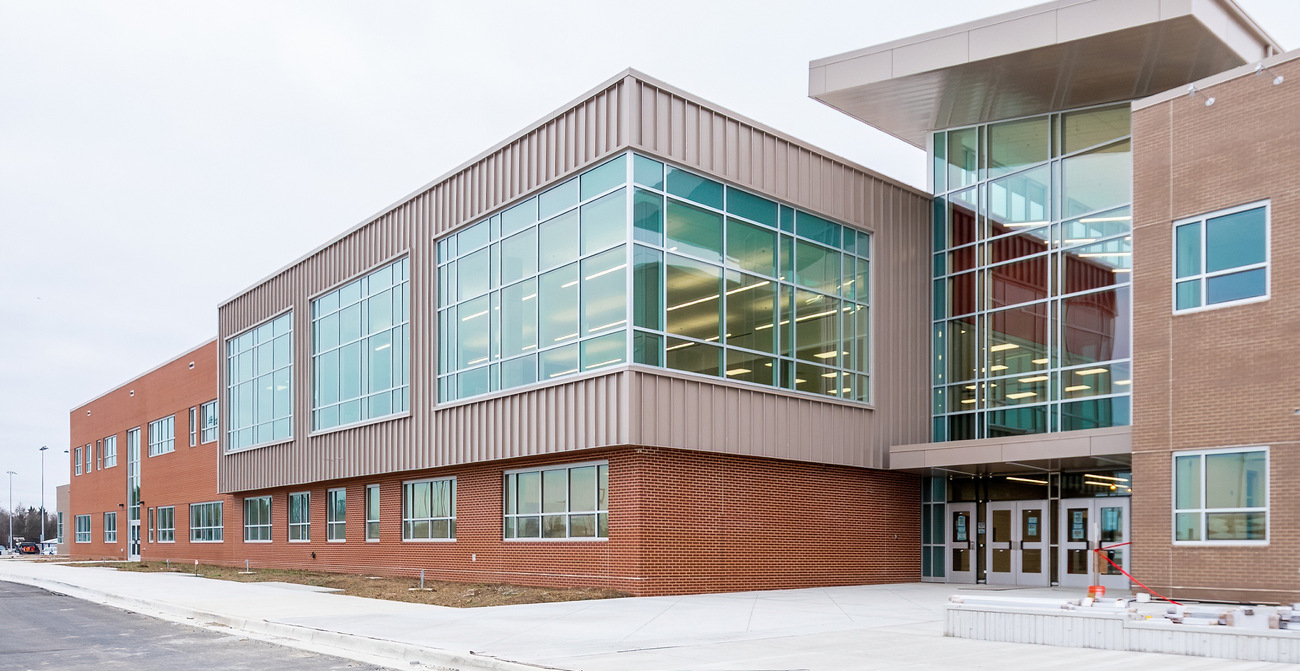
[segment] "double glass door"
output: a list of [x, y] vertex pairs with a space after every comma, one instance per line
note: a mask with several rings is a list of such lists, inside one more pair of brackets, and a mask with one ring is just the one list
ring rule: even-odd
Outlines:
[[[1099, 584], [1112, 589], [1128, 589], [1130, 580], [1116, 566], [1129, 570], [1129, 499], [1121, 497], [1110, 498], [1064, 499], [1060, 502], [1060, 523], [1062, 531], [1059, 573], [1060, 586], [1091, 586], [1094, 569], [1099, 575]], [[1093, 550], [1100, 549], [1110, 562], [1100, 559]]]
[[1050, 582], [1049, 546], [1050, 532], [1047, 515], [1048, 501], [1001, 501], [987, 503], [986, 564], [986, 583], [1033, 586], [1048, 586]]

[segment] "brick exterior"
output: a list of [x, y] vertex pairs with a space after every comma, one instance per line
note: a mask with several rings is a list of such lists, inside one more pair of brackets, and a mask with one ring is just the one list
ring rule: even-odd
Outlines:
[[[1300, 337], [1300, 191], [1296, 181], [1300, 171], [1300, 59], [1272, 67], [1286, 82], [1274, 87], [1272, 76], [1243, 75], [1202, 89], [1217, 102], [1206, 108], [1203, 98], [1182, 96], [1134, 112], [1134, 288], [1133, 565], [1136, 577], [1169, 596], [1237, 601], [1300, 601], [1300, 420]], [[1172, 223], [1180, 219], [1266, 199], [1271, 200], [1270, 298], [1266, 301], [1187, 314], [1172, 314]], [[1254, 445], [1270, 446], [1268, 546], [1176, 547], [1172, 541], [1172, 451]]]
[[[217, 398], [217, 343], [213, 341], [182, 355], [70, 412], [71, 447], [69, 451], [69, 508], [65, 514], [66, 550], [72, 558], [126, 558], [128, 533], [127, 508], [127, 430], [138, 427], [141, 431], [141, 496], [142, 500], [141, 559], [197, 559], [208, 561], [225, 559], [220, 544], [188, 542], [188, 503], [235, 499], [216, 495], [217, 441], [189, 447], [189, 409]], [[115, 435], [117, 442], [117, 465], [76, 475], [71, 459], [76, 447], [95, 446], [98, 440]], [[176, 506], [176, 542], [160, 543], [149, 541], [147, 507]], [[148, 424], [174, 414], [175, 451], [152, 457], [148, 456]], [[91, 543], [76, 543], [76, 515], [91, 514]], [[104, 543], [103, 525], [105, 512], [117, 512], [117, 542]], [[226, 519], [226, 535], [236, 528]]]
[[[109, 435], [118, 435], [118, 466], [71, 477], [71, 497], [66, 534], [75, 537], [75, 514], [92, 514], [92, 543], [68, 543], [72, 558], [126, 558], [127, 537], [126, 502], [126, 430], [142, 426], [141, 491], [146, 508], [176, 506], [175, 543], [149, 541], [147, 512], [142, 515], [142, 559], [235, 564], [415, 576], [423, 569], [429, 579], [520, 584], [609, 587], [639, 595], [670, 594], [914, 581], [919, 579], [919, 477], [905, 473], [650, 447], [619, 447], [312, 484], [222, 496], [216, 493], [217, 442], [189, 447], [188, 409], [216, 397], [216, 343], [209, 343], [71, 412], [72, 437], [83, 446]], [[595, 460], [609, 462], [610, 539], [597, 541], [505, 541], [502, 536], [504, 470]], [[449, 475], [457, 479], [456, 541], [402, 541], [402, 482]], [[223, 542], [190, 543], [188, 504], [223, 501]], [[243, 497], [272, 495], [272, 542], [243, 541]], [[310, 491], [311, 542], [288, 542], [288, 494]], [[155, 457], [147, 457], [147, 422], [175, 414], [176, 451]], [[327, 491], [340, 486], [347, 490], [346, 541], [329, 542], [326, 530]], [[364, 497], [367, 484], [381, 486], [380, 541], [365, 541]], [[118, 511], [118, 541], [103, 543], [103, 512]]]

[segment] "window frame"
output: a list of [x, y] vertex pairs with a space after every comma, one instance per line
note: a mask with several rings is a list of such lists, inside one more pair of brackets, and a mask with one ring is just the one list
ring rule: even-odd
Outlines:
[[103, 438], [104, 451], [103, 456], [104, 469], [111, 468], [117, 466], [117, 434]]
[[[254, 420], [251, 425], [235, 427], [229, 417], [225, 425], [225, 452], [233, 453], [292, 442], [295, 438], [296, 405], [296, 388], [294, 374], [296, 363], [295, 337], [296, 329], [294, 306], [290, 306], [273, 315], [226, 338], [220, 354], [221, 362], [227, 372], [224, 389], [219, 390], [227, 397], [226, 412], [233, 413], [238, 409], [230, 400], [238, 384], [253, 382], [259, 377], [255, 374], [248, 380], [241, 380], [237, 385], [230, 373], [231, 361], [230, 351], [233, 343], [247, 334], [253, 333], [264, 326], [272, 325], [271, 343], [280, 336], [274, 335], [274, 322], [287, 316], [288, 330], [282, 335], [287, 336], [289, 364], [283, 369], [272, 369], [269, 375], [273, 375], [279, 370], [288, 370], [288, 396], [287, 400], [288, 414], [284, 417], [276, 418], [273, 410], [271, 419], [259, 422], [256, 411], [256, 399], [252, 402], [254, 409]], [[231, 435], [239, 431], [253, 430], [255, 436], [257, 427], [267, 423], [272, 425], [281, 420], [287, 421], [288, 435], [259, 442], [255, 437], [251, 443], [232, 448]], [[239, 353], [254, 351], [260, 343], [255, 343]]]
[[[271, 495], [263, 495], [259, 496], [244, 497], [242, 504], [243, 515], [243, 543], [269, 543], [273, 541], [273, 513], [272, 509], [273, 503]], [[249, 517], [249, 505], [265, 502], [266, 510], [266, 521], [250, 524]], [[266, 538], [250, 538], [250, 531], [258, 531], [259, 537], [264, 529]]]
[[[457, 538], [456, 522], [457, 516], [457, 499], [458, 489], [456, 476], [421, 478], [402, 481], [402, 543], [442, 543], [455, 542]], [[450, 516], [410, 517], [407, 508], [407, 487], [418, 483], [449, 482], [451, 487], [450, 498]], [[431, 522], [442, 520], [448, 521], [449, 536], [445, 538], [416, 538], [408, 535], [408, 525], [417, 522], [424, 521]]]
[[[301, 491], [288, 493], [286, 519], [288, 524], [287, 541], [291, 543], [311, 543], [311, 491]], [[300, 497], [304, 500], [302, 510], [305, 518], [298, 522], [294, 521], [293, 513], [294, 509], [294, 499]], [[301, 531], [301, 538], [294, 538], [294, 531]]]
[[[365, 540], [368, 542], [379, 542], [380, 538], [380, 533], [379, 524], [380, 520], [381, 492], [380, 486], [375, 484], [365, 486], [365, 499], [364, 503], [365, 513]], [[370, 518], [370, 499], [373, 491], [375, 501], [376, 517]], [[371, 533], [371, 524], [375, 525], [373, 536]]]
[[[1189, 314], [1265, 301], [1271, 298], [1271, 235], [1272, 231], [1271, 200], [1265, 199], [1174, 221], [1170, 229], [1170, 241], [1172, 254], [1170, 295], [1174, 315]], [[1206, 224], [1211, 219], [1232, 215], [1255, 209], [1264, 209], [1264, 261], [1212, 272], [1207, 271], [1208, 251], [1206, 241]], [[1208, 279], [1258, 269], [1265, 270], [1264, 293], [1260, 295], [1211, 304], [1206, 302]], [[1178, 277], [1178, 228], [1191, 224], [1199, 224], [1200, 272], [1183, 277]], [[1200, 303], [1197, 307], [1178, 308], [1178, 284], [1196, 280], [1200, 288]]]
[[[175, 451], [175, 413], [174, 414], [148, 422], [146, 439], [147, 445], [146, 453], [148, 457], [161, 456]], [[155, 427], [158, 427], [160, 433], [163, 428], [169, 429], [169, 436], [155, 442]]]
[[197, 445], [198, 406], [191, 406], [188, 411], [189, 433], [189, 447], [193, 447]]
[[[75, 530], [74, 543], [92, 543], [92, 537], [91, 514], [75, 515]], [[83, 532], [82, 525], [83, 519], [85, 523], [85, 528]]]
[[117, 543], [117, 512], [103, 512], [103, 534], [105, 543]]
[[[219, 407], [217, 398], [199, 405], [199, 419], [202, 424], [200, 431], [200, 444], [205, 444], [215, 442], [218, 440], [220, 434], [219, 429]], [[211, 420], [210, 426], [208, 420], [209, 416]]]
[[[157, 543], [175, 543], [175, 506], [161, 506], [157, 508]], [[164, 517], [163, 512], [167, 510], [170, 518], [170, 526], [164, 526]]]
[[95, 443], [95, 454], [96, 470], [103, 470], [103, 460], [102, 439], [97, 439]]
[[[346, 542], [346, 505], [347, 491], [345, 487], [327, 489], [326, 506], [326, 526], [328, 542]], [[335, 512], [336, 495], [341, 495], [343, 507], [341, 518], [335, 518]], [[339, 531], [336, 537], [336, 527]]]
[[[572, 463], [556, 464], [537, 467], [510, 469], [502, 472], [502, 541], [507, 542], [609, 542], [608, 525], [610, 517], [608, 507], [610, 496], [607, 491], [606, 508], [601, 511], [599, 497], [599, 467], [604, 466], [608, 475], [609, 463], [607, 459]], [[571, 487], [569, 477], [566, 473], [565, 501], [566, 509], [564, 513], [566, 535], [562, 537], [546, 537], [542, 535], [534, 537], [505, 536], [505, 521], [510, 519], [538, 517], [539, 521], [539, 534], [545, 534], [541, 518], [562, 513], [544, 513], [541, 509], [544, 503], [544, 493], [539, 490], [539, 496], [543, 497], [539, 502], [538, 513], [507, 513], [509, 476], [525, 473], [539, 473], [539, 488], [544, 478], [543, 473], [558, 470], [570, 471], [577, 468], [593, 467], [597, 467], [596, 494], [596, 509], [592, 511], [573, 511], [570, 505]], [[590, 514], [596, 516], [596, 533], [599, 534], [599, 517], [601, 513], [605, 514], [607, 522], [607, 535], [582, 536], [576, 537], [571, 535], [569, 520], [571, 516]]]
[[[1172, 451], [1170, 464], [1171, 474], [1171, 527], [1170, 531], [1172, 544], [1176, 546], [1193, 546], [1197, 547], [1268, 546], [1271, 541], [1271, 507], [1269, 503], [1272, 493], [1270, 447], [1266, 445]], [[1264, 466], [1265, 505], [1252, 507], [1214, 508], [1207, 506], [1206, 457], [1219, 454], [1241, 454], [1263, 452], [1265, 461]], [[1207, 538], [1207, 517], [1213, 513], [1259, 513], [1264, 513], [1264, 536], [1263, 540], [1235, 539], [1213, 540]], [[1183, 457], [1199, 457], [1199, 487], [1198, 491], [1200, 506], [1193, 508], [1178, 508], [1178, 459]], [[1178, 540], [1178, 514], [1196, 514], [1200, 516], [1200, 540]]]
[[78, 446], [74, 448], [74, 475], [79, 476], [83, 474], [82, 453], [83, 448]]
[[[198, 502], [189, 504], [190, 526], [190, 543], [224, 543], [224, 501], [208, 501], [206, 502]], [[219, 524], [208, 526], [194, 526], [194, 514], [196, 508], [210, 508], [218, 512]], [[213, 538], [204, 539], [197, 537], [205, 531], [209, 531]]]

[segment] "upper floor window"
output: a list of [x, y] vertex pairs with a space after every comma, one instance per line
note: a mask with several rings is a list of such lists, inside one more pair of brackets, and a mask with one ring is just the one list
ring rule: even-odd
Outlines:
[[92, 454], [93, 454], [92, 445], [88, 443], [85, 447], [84, 453], [85, 461], [85, 470], [87, 474], [91, 473], [93, 470], [92, 465], [93, 467]]
[[189, 432], [189, 446], [194, 448], [198, 443], [198, 407], [191, 407], [189, 410], [188, 420]]
[[1268, 447], [1234, 448], [1174, 453], [1174, 519], [1175, 541], [1182, 543], [1211, 543], [1218, 542], [1260, 544], [1268, 541], [1268, 492], [1269, 486]]
[[200, 417], [201, 435], [200, 437], [201, 443], [209, 443], [217, 440], [218, 434], [218, 402], [215, 400], [202, 404], [199, 411]]
[[439, 401], [450, 401], [631, 362], [731, 380], [860, 401], [869, 399], [870, 234], [641, 155], [623, 154], [439, 242]]
[[116, 435], [103, 438], [103, 460], [104, 468], [108, 468], [115, 467], [117, 458], [116, 441]]
[[409, 259], [400, 259], [312, 301], [313, 327], [313, 429], [320, 430], [404, 412], [408, 409], [409, 329]]
[[1269, 276], [1269, 203], [1254, 203], [1175, 223], [1175, 274], [1174, 297], [1176, 312], [1241, 303], [1269, 297]]
[[175, 421], [174, 415], [150, 422], [148, 426], [148, 456], [156, 456], [174, 451], [174, 425]]
[[237, 449], [286, 439], [292, 437], [293, 313], [288, 312], [226, 341], [228, 378], [227, 399], [227, 421], [228, 449]]
[[74, 475], [82, 475], [82, 448], [77, 446], [74, 450]]

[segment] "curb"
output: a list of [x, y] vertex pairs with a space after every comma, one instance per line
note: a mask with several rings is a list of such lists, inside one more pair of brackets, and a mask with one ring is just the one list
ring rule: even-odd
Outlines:
[[137, 598], [49, 579], [0, 573], [0, 579], [43, 589], [67, 596], [164, 620], [228, 634], [232, 630], [265, 642], [396, 669], [435, 669], [439, 671], [554, 671], [556, 667], [532, 665], [471, 653], [462, 653], [372, 637], [265, 620], [242, 618]]

